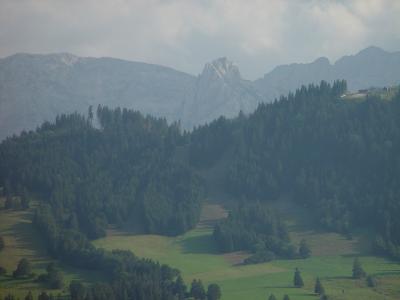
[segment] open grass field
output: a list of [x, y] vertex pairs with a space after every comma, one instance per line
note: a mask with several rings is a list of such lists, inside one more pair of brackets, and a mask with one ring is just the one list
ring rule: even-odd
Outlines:
[[[342, 236], [334, 233], [315, 232], [309, 229], [307, 216], [299, 209], [294, 210], [287, 206], [277, 207], [289, 222], [292, 239], [296, 242], [303, 237], [307, 239], [313, 252], [313, 257], [303, 260], [278, 260], [268, 263], [244, 266], [239, 264], [247, 254], [243, 253], [234, 253], [222, 255], [218, 253], [211, 235], [213, 222], [217, 219], [224, 217], [226, 213], [220, 206], [213, 204], [207, 204], [203, 210], [201, 223], [195, 229], [177, 237], [166, 237], [154, 235], [130, 235], [119, 231], [111, 230], [106, 238], [95, 241], [96, 246], [108, 249], [129, 249], [139, 256], [152, 258], [180, 269], [187, 283], [194, 278], [199, 278], [205, 283], [216, 282], [221, 286], [224, 300], [264, 300], [273, 292], [278, 299], [282, 299], [284, 294], [288, 294], [291, 299], [307, 300], [318, 299], [312, 292], [316, 276], [320, 277], [330, 299], [357, 300], [400, 299], [400, 264], [368, 254], [368, 248], [365, 243], [366, 238], [362, 235], [349, 240]], [[377, 276], [379, 285], [375, 288], [368, 288], [364, 280], [351, 280], [352, 263], [355, 256], [359, 256], [366, 272]], [[306, 286], [300, 289], [292, 288], [293, 272], [296, 267], [300, 268]]]
[[32, 209], [25, 211], [0, 210], [0, 235], [4, 238], [6, 247], [0, 253], [0, 266], [5, 267], [8, 273], [4, 276], [0, 276], [0, 297], [4, 297], [7, 293], [11, 293], [19, 297], [24, 297], [30, 289], [35, 296], [42, 291], [46, 291], [55, 295], [64, 293], [70, 281], [74, 279], [78, 279], [89, 282], [100, 278], [95, 272], [83, 271], [63, 265], [58, 265], [63, 272], [65, 281], [65, 286], [64, 290], [47, 290], [46, 287], [36, 283], [34, 279], [13, 279], [12, 272], [15, 270], [19, 260], [26, 257], [31, 263], [33, 272], [38, 275], [45, 272], [47, 264], [52, 261], [56, 262], [46, 255], [46, 250], [43, 242], [40, 236], [31, 223], [32, 213]]

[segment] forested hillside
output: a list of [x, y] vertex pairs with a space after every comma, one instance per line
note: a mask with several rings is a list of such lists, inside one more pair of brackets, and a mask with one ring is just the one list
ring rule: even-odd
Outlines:
[[400, 117], [400, 94], [391, 100], [384, 100], [376, 96], [367, 96], [365, 100], [357, 101], [340, 97], [346, 90], [346, 81], [336, 81], [333, 85], [323, 82], [303, 88], [270, 104], [261, 104], [255, 112], [248, 116], [241, 114], [233, 119], [220, 118], [191, 132], [182, 132], [177, 123], [169, 124], [164, 120], [142, 115], [135, 111], [98, 107], [95, 114], [90, 108], [87, 116], [76, 114], [58, 116], [54, 123], [45, 123], [35, 131], [7, 139], [0, 144], [0, 184], [7, 199], [6, 206], [25, 208], [33, 201], [37, 204], [34, 223], [46, 239], [49, 253], [73, 265], [103, 271], [111, 280], [101, 289], [87, 290], [88, 295], [99, 290], [107, 290], [118, 299], [182, 299], [188, 295], [178, 271], [151, 261], [138, 258], [130, 252], [118, 251], [108, 252], [94, 247], [89, 240], [104, 236], [109, 225], [127, 227], [136, 232], [178, 235], [194, 227], [199, 219], [203, 187], [196, 169], [206, 169], [216, 164], [222, 159], [228, 160], [223, 189], [231, 193], [233, 201], [229, 217], [215, 226], [214, 237], [222, 252], [245, 250], [255, 253], [247, 262], [251, 263], [271, 260], [276, 255], [283, 258], [305, 258], [310, 254], [304, 242], [298, 250], [290, 241], [285, 225], [274, 213], [264, 208], [263, 203], [278, 201], [283, 196], [307, 208], [311, 216], [318, 220], [321, 227], [350, 235], [358, 227], [369, 228], [376, 236], [374, 246], [378, 253], [400, 258], [400, 201]]
[[379, 98], [369, 97], [363, 102], [346, 100], [339, 97], [346, 89], [346, 82], [338, 81], [331, 86], [324, 82], [317, 86], [304, 87], [272, 104], [261, 104], [255, 112], [248, 117], [240, 116], [234, 120], [220, 119], [196, 131], [193, 135], [196, 139], [192, 144], [192, 157], [193, 163], [200, 161], [211, 163], [229, 150], [233, 152], [230, 169], [226, 173], [226, 188], [233, 194], [250, 200], [269, 201], [288, 194], [292, 200], [306, 206], [323, 227], [348, 234], [356, 227], [368, 227], [376, 233], [375, 250], [400, 258], [400, 223], [398, 217], [400, 210], [400, 158], [398, 154], [400, 147], [400, 95], [388, 102]]
[[198, 222], [201, 190], [198, 179], [188, 167], [174, 159], [175, 149], [185, 141], [176, 124], [168, 126], [165, 121], [142, 116], [140, 113], [126, 110], [103, 108], [99, 106], [97, 110], [97, 116], [101, 129], [97, 129], [92, 126], [93, 112], [89, 112], [88, 118], [76, 114], [59, 116], [54, 124], [46, 123], [38, 130], [14, 139], [9, 139], [2, 143], [0, 158], [1, 180], [4, 184], [6, 193], [18, 195], [30, 193], [36, 197], [44, 200], [44, 205], [50, 205], [55, 218], [71, 229], [83, 231], [89, 238], [96, 238], [104, 235], [107, 224], [121, 224], [127, 221], [136, 229], [147, 233], [178, 234], [191, 228]]
[[186, 287], [179, 276], [179, 271], [145, 259], [140, 259], [130, 252], [118, 251], [107, 252], [92, 245], [89, 240], [104, 236], [108, 225], [127, 226], [136, 232], [155, 233], [174, 235], [185, 232], [198, 222], [201, 204], [201, 184], [190, 168], [174, 158], [176, 148], [183, 144], [184, 138], [176, 124], [168, 126], [165, 120], [144, 117], [138, 112], [117, 109], [112, 110], [98, 106], [97, 113], [98, 130], [92, 125], [94, 117], [91, 108], [87, 117], [76, 114], [62, 115], [53, 123], [44, 123], [36, 132], [24, 133], [19, 137], [6, 139], [0, 146], [0, 180], [4, 190], [7, 208], [27, 208], [32, 200], [39, 202], [33, 222], [45, 238], [49, 252], [55, 257], [76, 266], [97, 270], [106, 274], [110, 280], [108, 284], [97, 286], [84, 292], [92, 299], [171, 299], [176, 295], [180, 299], [186, 294]]

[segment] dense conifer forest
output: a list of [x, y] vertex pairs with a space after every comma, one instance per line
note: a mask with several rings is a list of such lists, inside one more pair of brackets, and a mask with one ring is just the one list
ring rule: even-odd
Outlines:
[[191, 229], [197, 222], [200, 212], [202, 188], [197, 177], [189, 167], [175, 158], [176, 150], [185, 141], [176, 124], [167, 125], [166, 121], [143, 116], [137, 112], [97, 107], [97, 129], [93, 124], [93, 113], [90, 109], [87, 117], [76, 114], [59, 116], [54, 123], [45, 123], [34, 132], [24, 133], [19, 137], [9, 138], [1, 144], [0, 157], [1, 182], [10, 207], [21, 208], [26, 208], [32, 199], [38, 202], [33, 222], [45, 238], [50, 254], [72, 265], [100, 271], [109, 278], [109, 282], [81, 292], [89, 299], [175, 299], [182, 299], [186, 294], [186, 287], [179, 276], [179, 271], [146, 259], [140, 259], [130, 252], [117, 250], [110, 252], [95, 248], [89, 240], [104, 236], [108, 225], [126, 226], [137, 232], [175, 235]]
[[144, 116], [135, 111], [98, 107], [95, 114], [90, 107], [87, 117], [77, 114], [61, 115], [52, 123], [45, 123], [35, 131], [8, 138], [0, 144], [0, 182], [9, 207], [26, 208], [35, 203], [34, 223], [46, 239], [49, 252], [54, 256], [72, 264], [104, 272], [110, 280], [102, 286], [84, 290], [89, 299], [103, 299], [92, 295], [101, 291], [111, 299], [182, 299], [189, 295], [178, 270], [136, 256], [130, 252], [117, 250], [110, 252], [95, 248], [89, 240], [104, 236], [109, 225], [127, 227], [136, 232], [169, 235], [180, 234], [194, 227], [199, 219], [204, 187], [197, 171], [214, 165], [222, 158], [229, 161], [229, 167], [225, 171], [223, 188], [237, 200], [227, 219], [216, 225], [213, 235], [221, 251], [247, 250], [255, 253], [247, 263], [266, 261], [278, 256], [289, 258], [309, 255], [304, 242], [299, 249], [290, 242], [285, 225], [278, 217], [265, 208], [264, 204], [285, 197], [304, 206], [323, 228], [350, 235], [354, 229], [361, 227], [370, 229], [376, 237], [374, 244], [376, 252], [400, 259], [400, 155], [400, 94], [390, 101], [368, 96], [364, 101], [347, 100], [340, 96], [346, 91], [346, 81], [336, 81], [333, 85], [323, 82], [303, 88], [270, 104], [260, 104], [254, 113], [231, 119], [220, 118], [191, 132], [181, 132], [178, 123], [169, 124], [164, 120]]
[[355, 228], [368, 227], [375, 235], [375, 249], [378, 253], [400, 258], [400, 224], [398, 216], [400, 212], [400, 117], [400, 95], [389, 101], [373, 96], [368, 97], [363, 101], [351, 100], [340, 97], [346, 90], [346, 82], [337, 80], [332, 86], [324, 82], [317, 86], [304, 87], [272, 104], [261, 104], [255, 112], [247, 117], [242, 115], [233, 120], [218, 120], [198, 130], [192, 135], [198, 138], [192, 145], [192, 159], [209, 163], [224, 155], [229, 155], [230, 168], [226, 173], [226, 188], [233, 195], [252, 201], [266, 202], [289, 196], [294, 201], [307, 207], [311, 215], [317, 219], [321, 227], [350, 235]]

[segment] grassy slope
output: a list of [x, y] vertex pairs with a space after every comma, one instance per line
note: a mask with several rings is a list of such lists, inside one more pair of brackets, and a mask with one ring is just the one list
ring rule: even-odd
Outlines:
[[[24, 279], [14, 280], [11, 275], [16, 268], [19, 260], [23, 258], [27, 258], [31, 262], [34, 273], [38, 274], [45, 273], [46, 265], [53, 260], [46, 254], [46, 250], [42, 239], [31, 223], [33, 209], [25, 211], [0, 210], [0, 235], [4, 237], [6, 246], [4, 250], [0, 252], [0, 266], [5, 267], [7, 271], [6, 276], [0, 276], [0, 296], [4, 296], [7, 293], [11, 293], [20, 297], [25, 296], [30, 289], [35, 295], [44, 290], [47, 291], [46, 287], [37, 283], [32, 279]], [[93, 272], [80, 270], [63, 265], [59, 265], [64, 274], [65, 282], [66, 287], [72, 279], [79, 279], [85, 281], [90, 281], [100, 279], [98, 275]], [[63, 293], [63, 290], [47, 290], [54, 294]]]
[[[357, 238], [349, 240], [337, 234], [331, 233], [315, 232], [308, 229], [307, 216], [302, 214], [301, 208], [290, 210], [284, 207], [278, 207], [291, 225], [291, 235], [295, 242], [306, 236], [314, 253], [313, 257], [305, 260], [279, 260], [269, 263], [246, 266], [236, 265], [239, 260], [246, 256], [242, 253], [223, 255], [217, 253], [212, 237], [211, 221], [224, 215], [218, 205], [206, 205], [203, 215], [203, 220], [197, 228], [181, 236], [173, 238], [154, 235], [139, 235], [135, 236], [115, 231], [111, 231], [108, 237], [95, 241], [95, 245], [109, 249], [129, 249], [140, 256], [153, 258], [163, 263], [167, 263], [182, 270], [184, 277], [188, 283], [194, 278], [201, 278], [205, 283], [216, 282], [221, 285], [224, 300], [249, 299], [256, 300], [266, 299], [270, 293], [274, 293], [279, 299], [286, 293], [293, 299], [319, 299], [312, 293], [315, 277], [320, 276], [328, 293], [335, 299], [367, 300], [384, 299], [385, 294], [387, 299], [400, 299], [400, 265], [382, 258], [371, 256], [359, 249], [365, 249], [363, 239]], [[378, 276], [379, 284], [376, 289], [368, 288], [363, 280], [359, 281], [351, 279], [352, 262], [355, 255], [360, 256], [364, 267], [367, 272]], [[306, 285], [303, 289], [292, 288], [293, 269], [299, 267]]]

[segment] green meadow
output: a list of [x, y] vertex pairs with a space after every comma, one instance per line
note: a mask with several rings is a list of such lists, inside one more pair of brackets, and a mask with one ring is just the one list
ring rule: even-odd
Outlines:
[[[106, 238], [94, 241], [94, 245], [107, 249], [129, 249], [139, 256], [153, 259], [180, 269], [188, 285], [195, 278], [201, 279], [205, 284], [216, 282], [221, 286], [224, 300], [240, 300], [244, 299], [265, 300], [272, 292], [279, 300], [287, 293], [291, 299], [319, 299], [313, 292], [315, 277], [320, 277], [330, 299], [355, 300], [400, 299], [400, 264], [389, 260], [371, 255], [368, 250], [368, 233], [357, 234], [352, 240], [338, 234], [312, 230], [312, 222], [301, 208], [296, 208], [281, 200], [275, 207], [288, 222], [292, 240], [296, 242], [303, 238], [307, 240], [313, 252], [312, 257], [304, 260], [278, 260], [268, 263], [253, 265], [242, 265], [241, 263], [248, 254], [241, 252], [222, 254], [218, 252], [212, 237], [212, 226], [217, 220], [226, 216], [226, 211], [218, 204], [206, 204], [203, 209], [201, 221], [197, 227], [183, 235], [175, 237], [169, 237], [154, 235], [137, 235], [114, 229], [110, 229]], [[61, 290], [48, 290], [33, 279], [14, 280], [11, 275], [19, 260], [25, 257], [31, 261], [34, 273], [38, 275], [45, 272], [46, 265], [53, 260], [47, 255], [41, 238], [31, 224], [32, 211], [9, 211], [1, 210], [0, 215], [0, 234], [5, 238], [6, 248], [0, 252], [0, 266], [7, 268], [7, 275], [0, 277], [0, 295], [3, 296], [10, 292], [20, 297], [24, 296], [30, 289], [35, 295], [44, 290], [53, 294], [66, 293], [68, 283], [75, 278], [88, 283], [103, 279], [93, 272], [76, 269], [61, 264], [65, 279], [65, 287]], [[351, 278], [353, 260], [358, 255], [367, 273], [376, 276], [379, 284], [373, 288], [367, 287], [365, 280], [355, 280]], [[297, 266], [301, 271], [305, 286], [300, 289], [293, 287], [293, 273]]]
[[[297, 214], [287, 207], [277, 207], [287, 219], [291, 229], [291, 236], [294, 242], [306, 237], [313, 252], [313, 256], [307, 259], [289, 260], [278, 260], [268, 263], [253, 265], [241, 265], [240, 262], [248, 255], [244, 253], [219, 254], [212, 238], [212, 222], [225, 215], [220, 206], [207, 204], [203, 212], [199, 226], [183, 235], [176, 237], [167, 237], [155, 235], [135, 235], [115, 230], [111, 230], [106, 238], [95, 241], [95, 245], [107, 249], [130, 249], [138, 256], [151, 258], [180, 269], [187, 283], [196, 278], [201, 279], [205, 284], [216, 282], [221, 286], [224, 300], [238, 300], [247, 299], [258, 300], [267, 299], [272, 292], [279, 300], [287, 293], [291, 299], [320, 299], [317, 295], [313, 294], [313, 288], [316, 277], [320, 277], [327, 293], [333, 299], [363, 300], [392, 299], [400, 299], [400, 264], [368, 254], [366, 244], [367, 234], [357, 236], [350, 240], [338, 234], [333, 233], [317, 232], [309, 229], [307, 222], [307, 216], [301, 214], [301, 208]], [[378, 285], [373, 288], [367, 287], [365, 280], [355, 280], [351, 278], [353, 261], [355, 256], [359, 257], [366, 272], [377, 277]], [[293, 273], [297, 266], [301, 271], [305, 286], [300, 289], [293, 287]]]

